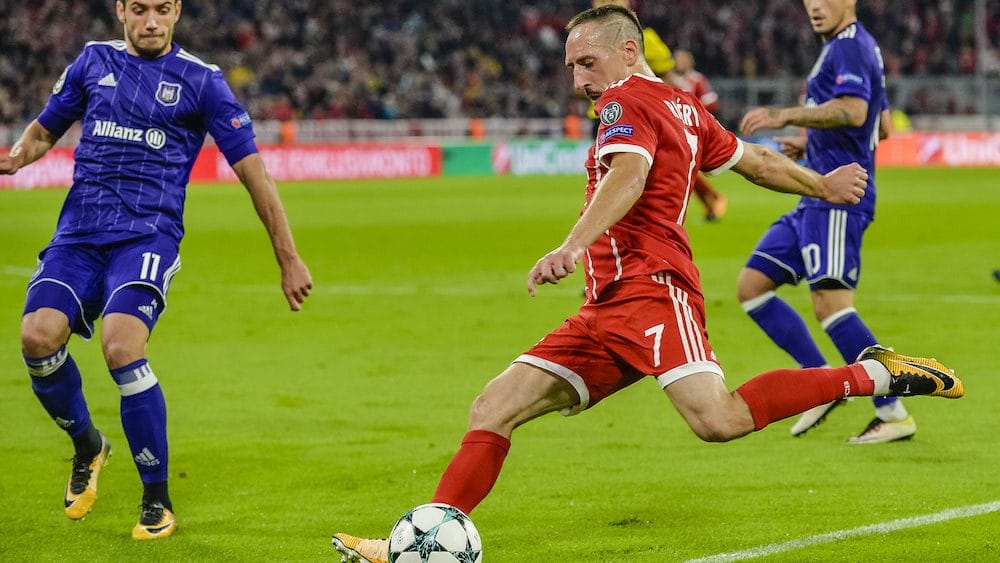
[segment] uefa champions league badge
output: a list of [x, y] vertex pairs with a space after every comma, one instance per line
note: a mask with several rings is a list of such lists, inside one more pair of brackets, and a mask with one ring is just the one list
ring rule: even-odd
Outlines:
[[617, 122], [621, 118], [623, 111], [622, 106], [617, 102], [611, 102], [603, 108], [600, 118], [602, 123], [609, 126]]
[[162, 81], [158, 84], [156, 95], [157, 100], [161, 105], [168, 106], [174, 106], [179, 102], [181, 89], [181, 85], [179, 84]]

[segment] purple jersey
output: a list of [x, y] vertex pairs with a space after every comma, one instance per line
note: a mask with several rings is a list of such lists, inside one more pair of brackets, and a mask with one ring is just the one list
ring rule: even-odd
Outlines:
[[124, 41], [88, 42], [77, 59], [63, 72], [38, 122], [55, 136], [61, 136], [77, 120], [82, 121], [82, 138], [75, 152], [74, 179], [61, 212], [53, 242], [85, 241], [100, 244], [152, 233], [165, 234], [179, 243], [184, 233], [182, 214], [191, 169], [209, 132], [231, 165], [257, 151], [250, 117], [226, 84], [219, 68], [205, 63], [175, 44], [167, 55], [151, 60], [128, 54]]
[[806, 207], [841, 208], [850, 211], [860, 211], [874, 217], [876, 191], [874, 182], [875, 148], [878, 142], [880, 112], [888, 107], [882, 58], [877, 42], [860, 23], [855, 22], [826, 42], [807, 80], [806, 95], [806, 107], [817, 106], [841, 96], [858, 97], [868, 102], [867, 118], [861, 127], [845, 127], [833, 129], [807, 129], [806, 157], [808, 167], [824, 175], [842, 165], [857, 162], [869, 172], [869, 179], [865, 196], [857, 206], [830, 204], [815, 198], [803, 198], [799, 204]]

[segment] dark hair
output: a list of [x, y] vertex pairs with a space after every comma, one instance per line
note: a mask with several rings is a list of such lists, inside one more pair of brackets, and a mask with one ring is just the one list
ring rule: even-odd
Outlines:
[[635, 12], [631, 9], [616, 5], [605, 5], [599, 7], [591, 8], [579, 13], [570, 20], [564, 28], [567, 32], [584, 23], [592, 21], [609, 21], [613, 19], [626, 20], [635, 28], [635, 34], [633, 38], [637, 40], [640, 52], [644, 52], [644, 44], [642, 26]]

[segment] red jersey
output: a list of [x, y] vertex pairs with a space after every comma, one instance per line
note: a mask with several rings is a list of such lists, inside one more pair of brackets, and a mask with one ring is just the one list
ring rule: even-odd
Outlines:
[[709, 111], [714, 113], [718, 108], [718, 96], [712, 87], [706, 76], [695, 70], [691, 70], [677, 78], [677, 86], [682, 89], [695, 95], [699, 100]]
[[699, 276], [693, 261], [687, 234], [682, 227], [695, 175], [700, 171], [719, 173], [728, 169], [743, 157], [742, 142], [718, 122], [693, 95], [668, 85], [659, 79], [636, 74], [609, 87], [595, 105], [601, 120], [596, 141], [587, 161], [588, 180], [586, 206], [590, 204], [597, 185], [608, 170], [608, 163], [614, 153], [627, 152], [641, 154], [651, 165], [643, 193], [627, 214], [588, 248], [584, 260], [589, 301], [598, 301], [602, 290], [615, 281], [637, 276], [654, 274], [668, 270], [685, 279], [692, 288], [700, 288]]

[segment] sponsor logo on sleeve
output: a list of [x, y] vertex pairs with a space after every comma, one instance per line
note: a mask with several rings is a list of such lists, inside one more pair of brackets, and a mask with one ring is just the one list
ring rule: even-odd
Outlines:
[[251, 124], [251, 119], [247, 112], [243, 113], [234, 117], [230, 120], [230, 124], [233, 129], [239, 129], [243, 127]]
[[71, 65], [66, 67], [55, 84], [52, 91], [53, 94], [59, 94], [62, 90], [64, 86], [67, 75]]
[[604, 144], [610, 139], [614, 137], [633, 137], [633, 126], [621, 124], [610, 127], [603, 132], [600, 139], [600, 144]]
[[175, 106], [179, 102], [180, 94], [182, 88], [180, 84], [165, 82], [167, 81], [161, 81], [158, 85], [156, 96], [157, 101], [162, 105], [167, 106]]
[[623, 111], [622, 106], [617, 102], [611, 102], [605, 106], [601, 112], [600, 118], [602, 123], [609, 126], [614, 124], [621, 118]]
[[835, 80], [838, 85], [848, 82], [853, 83], [860, 84], [864, 84], [864, 79], [860, 76], [850, 73], [846, 73], [837, 76]]

